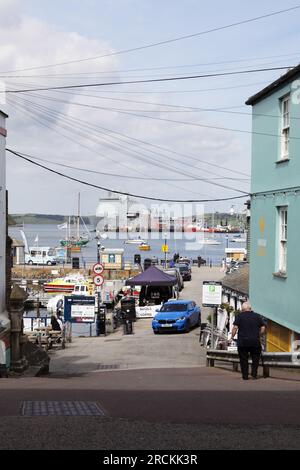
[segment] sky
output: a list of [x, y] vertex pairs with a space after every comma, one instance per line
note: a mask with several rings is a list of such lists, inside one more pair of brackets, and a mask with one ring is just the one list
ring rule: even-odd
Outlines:
[[[19, 94], [9, 94], [0, 107], [9, 114], [7, 147], [48, 162], [36, 161], [68, 175], [109, 189], [169, 199], [212, 199], [239, 196], [250, 189], [251, 157], [251, 108], [244, 105], [247, 98], [285, 72], [278, 70], [258, 73], [156, 83], [125, 84], [75, 89], [41, 91]], [[0, 0], [0, 79], [7, 89], [13, 89], [110, 82], [226, 72], [267, 67], [289, 67], [299, 64], [299, 27], [300, 9], [258, 21], [154, 47], [118, 54], [117, 52], [204, 31], [294, 6], [296, 2], [258, 1], [243, 3], [234, 0], [205, 2], [196, 0], [73, 0]], [[10, 213], [32, 213], [69, 214], [77, 211], [77, 193], [81, 192], [81, 212], [85, 215], [95, 214], [98, 201], [105, 193], [46, 171], [7, 153], [7, 180]], [[232, 204], [238, 210], [243, 210], [244, 198], [231, 201], [205, 203], [205, 211], [229, 211]], [[106, 57], [50, 67], [38, 67], [99, 56]], [[58, 166], [54, 163], [59, 163], [76, 169]]]

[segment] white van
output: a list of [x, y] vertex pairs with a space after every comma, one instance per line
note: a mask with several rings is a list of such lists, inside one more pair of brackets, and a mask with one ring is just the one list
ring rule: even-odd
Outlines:
[[55, 265], [56, 263], [56, 259], [54, 255], [54, 250], [49, 247], [29, 247], [29, 252], [25, 254], [25, 264], [31, 265], [35, 264], [40, 265]]

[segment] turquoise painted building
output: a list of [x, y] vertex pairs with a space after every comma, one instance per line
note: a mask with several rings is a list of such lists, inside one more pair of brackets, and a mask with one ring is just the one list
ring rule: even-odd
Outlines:
[[252, 132], [251, 217], [250, 240], [250, 281], [249, 296], [254, 310], [268, 319], [267, 342], [269, 351], [290, 351], [294, 341], [300, 340], [300, 64], [248, 99], [246, 103], [253, 107]]

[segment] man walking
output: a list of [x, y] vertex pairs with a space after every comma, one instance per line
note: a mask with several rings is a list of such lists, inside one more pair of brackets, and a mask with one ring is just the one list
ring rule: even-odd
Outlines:
[[243, 380], [248, 380], [248, 365], [249, 353], [252, 360], [252, 368], [251, 375], [253, 379], [257, 379], [257, 373], [261, 351], [260, 336], [264, 334], [266, 327], [260, 315], [252, 311], [252, 308], [249, 302], [245, 302], [242, 306], [242, 312], [236, 317], [232, 331], [232, 340], [238, 331], [238, 338], [237, 343]]

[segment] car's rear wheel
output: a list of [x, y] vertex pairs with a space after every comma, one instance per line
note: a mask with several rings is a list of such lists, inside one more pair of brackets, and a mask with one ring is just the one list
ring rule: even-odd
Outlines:
[[201, 327], [201, 316], [199, 313], [197, 324], [198, 327]]
[[186, 332], [184, 333], [189, 333], [190, 331], [190, 323], [191, 322], [187, 321], [186, 326], [184, 331]]

